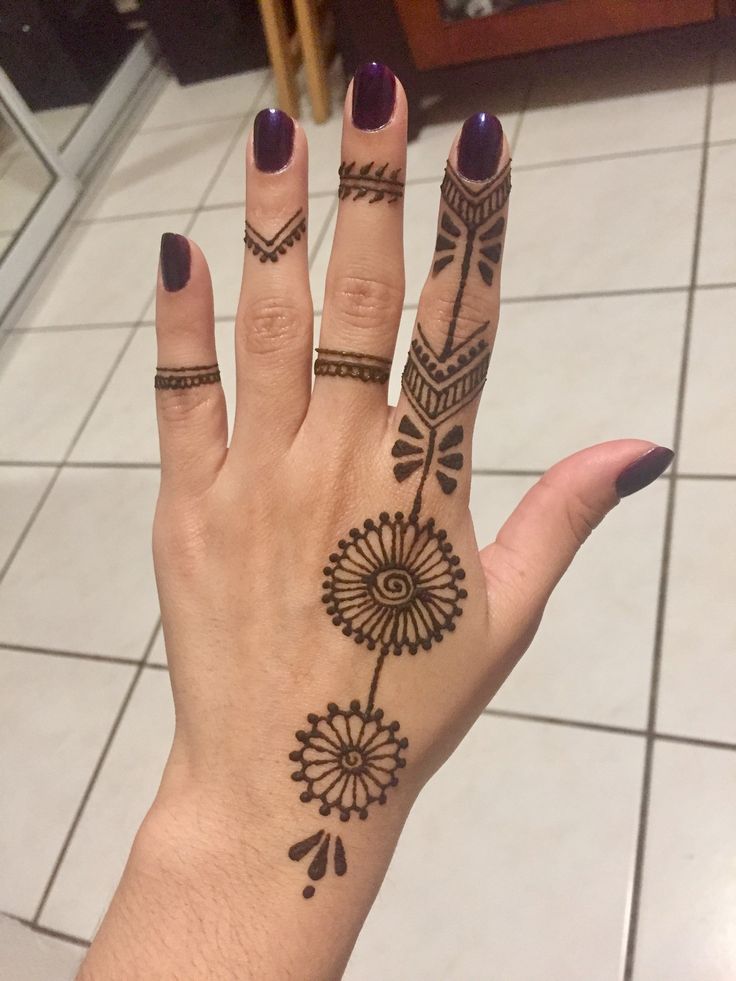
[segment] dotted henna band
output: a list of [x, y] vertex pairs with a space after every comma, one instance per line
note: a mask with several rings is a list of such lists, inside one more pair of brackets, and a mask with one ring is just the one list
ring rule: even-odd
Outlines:
[[154, 381], [154, 389], [159, 390], [175, 390], [192, 388], [204, 385], [220, 383], [221, 378], [218, 364], [209, 365], [175, 368], [157, 366]]
[[388, 380], [390, 375], [391, 363], [390, 359], [357, 352], [343, 351], [317, 347], [316, 351], [318, 356], [314, 364], [314, 375], [318, 375], [358, 379], [364, 382], [375, 382], [384, 385]]

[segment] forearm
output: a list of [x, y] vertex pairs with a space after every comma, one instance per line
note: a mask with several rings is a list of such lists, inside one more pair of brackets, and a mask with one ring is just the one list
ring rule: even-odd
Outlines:
[[351, 837], [350, 860], [359, 865], [361, 875], [344, 875], [337, 888], [328, 878], [320, 884], [318, 902], [305, 902], [302, 886], [310, 882], [306, 872], [312, 856], [298, 864], [287, 859], [283, 842], [293, 840], [296, 821], [288, 828], [289, 816], [281, 813], [281, 800], [274, 801], [274, 812], [257, 818], [230, 804], [166, 797], [159, 798], [139, 830], [120, 884], [80, 973], [80, 980], [177, 978], [186, 979], [320, 979], [339, 978], [387, 868], [407, 811], [399, 807], [387, 808], [370, 829], [361, 822], [360, 833]]

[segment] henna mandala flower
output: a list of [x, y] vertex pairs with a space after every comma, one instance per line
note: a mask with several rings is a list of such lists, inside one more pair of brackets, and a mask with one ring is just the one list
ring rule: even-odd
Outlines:
[[341, 820], [347, 821], [353, 811], [363, 820], [368, 816], [368, 807], [374, 803], [385, 804], [387, 789], [398, 784], [397, 771], [406, 765], [401, 753], [408, 745], [408, 739], [396, 736], [400, 727], [398, 722], [384, 723], [382, 709], [361, 710], [360, 701], [352, 701], [349, 709], [341, 709], [334, 703], [328, 704], [326, 716], [308, 715], [310, 730], [297, 732], [296, 737], [302, 745], [300, 749], [290, 752], [290, 759], [302, 765], [291, 774], [294, 781], [307, 783], [299, 798], [306, 803], [315, 800], [320, 802], [319, 812], [328, 816], [333, 808], [339, 811]]
[[349, 541], [339, 541], [338, 546], [341, 551], [330, 556], [331, 566], [326, 567], [323, 600], [334, 624], [342, 626], [343, 633], [372, 650], [378, 646], [384, 655], [392, 652], [397, 655], [408, 649], [414, 655], [420, 648], [429, 649], [434, 641], [441, 641], [444, 631], [455, 629], [454, 619], [462, 613], [459, 603], [468, 593], [458, 585], [465, 575], [444, 530], [436, 530], [432, 519], [422, 525], [398, 512], [392, 517], [384, 511], [377, 522], [366, 519], [363, 530], [351, 529]]

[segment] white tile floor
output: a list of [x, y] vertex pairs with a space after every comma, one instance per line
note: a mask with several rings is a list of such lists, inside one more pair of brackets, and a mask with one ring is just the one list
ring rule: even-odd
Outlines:
[[[736, 306], [736, 58], [707, 32], [689, 31], [618, 41], [526, 59], [510, 69], [476, 68], [431, 108], [422, 136], [410, 149], [407, 196], [407, 305], [399, 342], [405, 346], [433, 245], [438, 183], [447, 146], [464, 115], [481, 106], [498, 110], [515, 143], [516, 166], [498, 345], [475, 439], [473, 508], [480, 540], [487, 540], [536, 475], [561, 455], [587, 443], [623, 435], [651, 437], [679, 450], [672, 475], [620, 507], [595, 534], [552, 602], [527, 658], [417, 805], [347, 973], [350, 978], [535, 981], [729, 981], [736, 977], [736, 634], [732, 597], [736, 566], [736, 446], [734, 310]], [[267, 73], [257, 72], [183, 90], [170, 82], [66, 236], [62, 254], [0, 352], [0, 772], [0, 910], [33, 925], [0, 919], [0, 978], [69, 980], [115, 886], [136, 826], [154, 792], [171, 733], [172, 713], [149, 552], [149, 529], [157, 482], [155, 421], [147, 381], [153, 353], [151, 298], [159, 234], [167, 229], [188, 231], [204, 247], [213, 268], [225, 387], [232, 392], [231, 331], [241, 264], [242, 144], [254, 111], [274, 98]], [[320, 309], [333, 220], [339, 125], [337, 117], [321, 128], [311, 124], [311, 256], [316, 310]]]

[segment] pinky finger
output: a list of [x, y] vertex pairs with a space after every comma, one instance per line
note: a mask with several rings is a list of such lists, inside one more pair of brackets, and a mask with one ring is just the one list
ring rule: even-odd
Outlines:
[[161, 461], [162, 486], [197, 494], [211, 485], [224, 461], [227, 450], [227, 418], [224, 394], [220, 383], [215, 344], [212, 286], [208, 265], [199, 247], [183, 236], [167, 233], [162, 237], [156, 307], [157, 358], [155, 387]]

